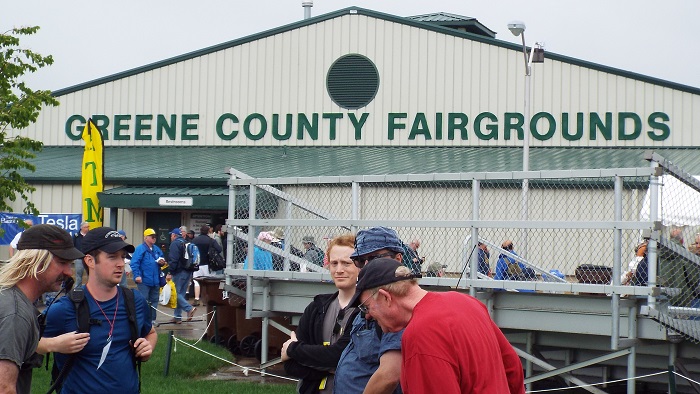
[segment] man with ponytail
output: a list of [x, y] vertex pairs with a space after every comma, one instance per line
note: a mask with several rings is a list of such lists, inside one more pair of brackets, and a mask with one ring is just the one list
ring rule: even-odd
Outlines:
[[[53, 225], [41, 224], [27, 229], [22, 235], [18, 243], [17, 250], [7, 264], [0, 268], [0, 342], [0, 393], [30, 393], [32, 369], [41, 365], [43, 357], [36, 352], [40, 337], [38, 313], [33, 304], [43, 293], [59, 291], [64, 280], [72, 277], [72, 262], [85, 256], [74, 247], [70, 234], [61, 228]], [[70, 334], [55, 340], [55, 347], [67, 343], [78, 346], [88, 343], [83, 334]]]

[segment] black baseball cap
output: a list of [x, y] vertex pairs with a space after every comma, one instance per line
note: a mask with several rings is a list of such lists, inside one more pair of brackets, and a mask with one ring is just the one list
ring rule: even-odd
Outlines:
[[123, 249], [132, 254], [135, 250], [134, 246], [123, 241], [119, 232], [112, 228], [108, 227], [100, 227], [91, 230], [85, 235], [82, 241], [81, 249], [84, 254], [98, 249], [107, 253], [114, 253], [122, 249]]
[[392, 258], [385, 257], [376, 259], [371, 261], [360, 270], [355, 294], [349, 305], [352, 306], [358, 306], [360, 303], [360, 296], [363, 291], [403, 280], [408, 280], [421, 277], [423, 275], [411, 273], [403, 275], [396, 272], [399, 267], [404, 266], [401, 262]]
[[31, 227], [22, 232], [17, 246], [17, 250], [37, 249], [50, 251], [53, 254], [64, 260], [72, 260], [84, 258], [84, 254], [74, 247], [73, 241], [69, 233], [58, 226], [46, 224], [40, 224]]

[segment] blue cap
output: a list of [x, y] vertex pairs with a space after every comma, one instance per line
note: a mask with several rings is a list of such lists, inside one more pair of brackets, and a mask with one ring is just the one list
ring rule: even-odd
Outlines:
[[172, 230], [168, 233], [173, 234], [175, 234], [179, 236], [183, 235], [182, 234], [180, 228], [176, 228]]
[[355, 250], [350, 257], [356, 257], [368, 254], [381, 249], [387, 249], [401, 254], [404, 250], [402, 245], [403, 245], [396, 232], [392, 229], [379, 226], [381, 227], [375, 227], [365, 230], [361, 230], [356, 234]]
[[118, 230], [118, 233], [126, 239], [128, 238], [125, 231], [123, 229], [119, 229], [121, 230]]

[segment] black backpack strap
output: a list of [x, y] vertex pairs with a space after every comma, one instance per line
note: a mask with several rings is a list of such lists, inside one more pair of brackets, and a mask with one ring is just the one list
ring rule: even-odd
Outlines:
[[[95, 324], [96, 322], [90, 319], [90, 315], [89, 306], [84, 293], [84, 289], [80, 287], [70, 291], [67, 296], [72, 301], [76, 313], [77, 331], [81, 333], [86, 333], [90, 331], [90, 325], [91, 323]], [[49, 394], [55, 391], [58, 392], [61, 390], [62, 384], [74, 365], [77, 353], [75, 353], [70, 355], [61, 369], [59, 371], [54, 357], [54, 361], [51, 374], [52, 376], [51, 385], [47, 394]]]
[[127, 287], [120, 287], [124, 296], [131, 335], [131, 348], [132, 358], [134, 362], [134, 365], [137, 370], [139, 379], [139, 394], [141, 391], [141, 360], [136, 358], [135, 353], [135, 342], [139, 339], [138, 322], [135, 305], [135, 299], [133, 291]]

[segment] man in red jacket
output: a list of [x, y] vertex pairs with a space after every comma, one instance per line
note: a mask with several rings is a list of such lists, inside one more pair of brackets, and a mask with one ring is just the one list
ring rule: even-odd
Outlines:
[[501, 331], [491, 319], [485, 306], [475, 298], [465, 294], [454, 292], [429, 292], [420, 288], [415, 278], [420, 277], [394, 259], [382, 258], [369, 262], [360, 272], [355, 297], [349, 305], [355, 305], [369, 318], [374, 318], [385, 332], [397, 332], [405, 328], [402, 339], [401, 386], [404, 394], [434, 392], [439, 389], [440, 393], [525, 393], [522, 365], [518, 356]]

